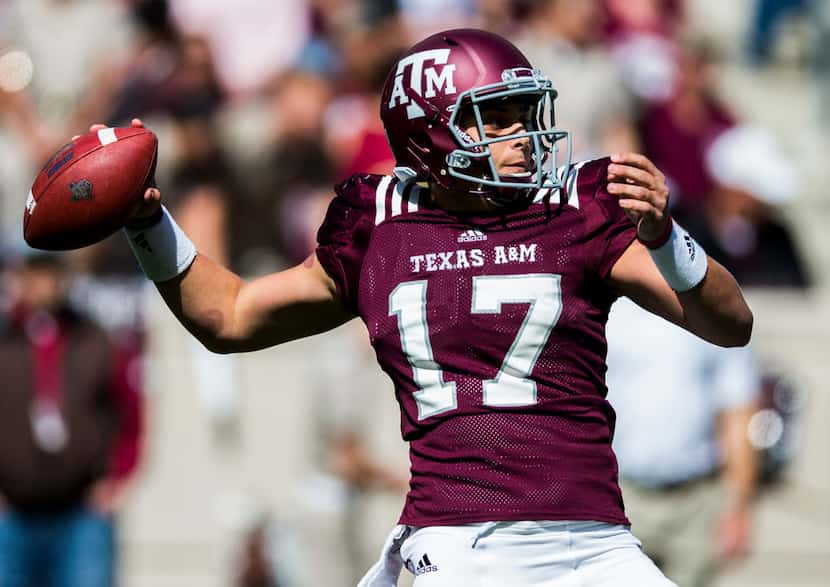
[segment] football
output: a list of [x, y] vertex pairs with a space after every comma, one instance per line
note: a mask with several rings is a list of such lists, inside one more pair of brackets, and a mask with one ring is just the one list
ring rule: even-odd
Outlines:
[[36, 178], [26, 200], [23, 225], [24, 238], [31, 247], [47, 250], [67, 250], [80, 248], [102, 240], [123, 226], [141, 202], [145, 190], [153, 180], [157, 156], [157, 139], [154, 133], [143, 128], [106, 128], [81, 136], [60, 148], [43, 167]]

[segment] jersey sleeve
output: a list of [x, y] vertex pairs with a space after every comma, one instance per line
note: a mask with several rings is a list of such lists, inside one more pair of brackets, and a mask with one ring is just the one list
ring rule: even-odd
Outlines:
[[372, 176], [356, 175], [335, 187], [335, 198], [331, 201], [324, 220], [318, 232], [316, 255], [327, 274], [334, 280], [339, 295], [345, 306], [357, 314], [357, 297], [360, 275], [365, 254], [368, 247], [374, 226], [374, 200], [376, 187], [369, 184], [378, 182]]
[[579, 169], [576, 177], [578, 194], [580, 205], [584, 210], [585, 225], [589, 236], [588, 260], [592, 269], [602, 278], [607, 277], [616, 262], [636, 237], [636, 227], [619, 205], [617, 197], [608, 193], [607, 170], [611, 159], [606, 157], [585, 163]]

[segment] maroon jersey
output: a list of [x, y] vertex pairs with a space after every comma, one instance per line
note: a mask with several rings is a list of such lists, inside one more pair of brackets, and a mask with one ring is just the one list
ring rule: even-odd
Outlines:
[[605, 398], [605, 322], [615, 295], [605, 280], [613, 265], [635, 237], [635, 228], [606, 189], [608, 158], [573, 166], [567, 194], [540, 192], [529, 207], [501, 215], [459, 215], [432, 207], [421, 189], [386, 176], [356, 175], [339, 186], [318, 236], [317, 257], [335, 282], [344, 304], [364, 319], [381, 368], [391, 377], [401, 410], [403, 438], [410, 443], [411, 483], [400, 523], [418, 526], [447, 525], [498, 520], [592, 520], [627, 524], [617, 481], [617, 465], [611, 447], [615, 414]]

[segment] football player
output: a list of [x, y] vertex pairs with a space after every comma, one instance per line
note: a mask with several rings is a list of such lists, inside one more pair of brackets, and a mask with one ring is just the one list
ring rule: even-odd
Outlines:
[[313, 254], [299, 266], [248, 282], [198, 252], [160, 203], [159, 189], [151, 188], [126, 231], [141, 266], [182, 324], [209, 349], [222, 353], [252, 351], [328, 330], [358, 316], [365, 322], [381, 368], [391, 377], [400, 407], [403, 437], [410, 443], [411, 483], [399, 524], [390, 535], [381, 558], [360, 585], [395, 585], [402, 565], [414, 573], [417, 587], [472, 585], [672, 585], [642, 553], [625, 517], [611, 442], [615, 415], [606, 400], [604, 327], [610, 306], [620, 294], [699, 336], [722, 346], [745, 345], [754, 319], [734, 279], [670, 218], [667, 207], [669, 193], [663, 174], [643, 155], [627, 154], [572, 164], [569, 134], [553, 125], [554, 86], [511, 43], [492, 33], [465, 29], [437, 33], [414, 46], [395, 64], [385, 84], [380, 112], [397, 165], [393, 176], [356, 175], [337, 186]]

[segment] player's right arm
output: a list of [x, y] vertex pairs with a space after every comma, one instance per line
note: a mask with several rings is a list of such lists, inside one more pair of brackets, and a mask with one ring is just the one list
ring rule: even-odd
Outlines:
[[[158, 290], [171, 311], [190, 332], [211, 351], [221, 353], [252, 351], [330, 330], [350, 320], [355, 315], [346, 309], [338, 296], [334, 281], [327, 274], [314, 255], [298, 266], [247, 282], [223, 266], [202, 255], [197, 254], [190, 265], [175, 277], [155, 281]], [[149, 218], [161, 217], [161, 192], [152, 186], [145, 191], [142, 204], [127, 225], [145, 223]], [[141, 120], [133, 119], [132, 126], [142, 126]], [[97, 130], [105, 125], [94, 125], [91, 130]]]
[[332, 329], [351, 319], [354, 315], [345, 310], [340, 302], [333, 282], [313, 254], [303, 264], [247, 282], [227, 269], [204, 256], [198, 254], [191, 266], [182, 274], [170, 280], [156, 283], [157, 288], [167, 305], [183, 325], [212, 352], [229, 353], [257, 350]]

